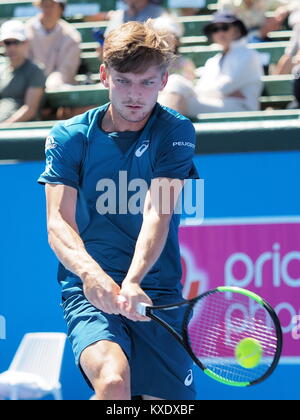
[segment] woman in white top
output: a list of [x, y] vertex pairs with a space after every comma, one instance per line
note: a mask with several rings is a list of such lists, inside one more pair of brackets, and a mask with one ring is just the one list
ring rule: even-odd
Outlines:
[[258, 54], [253, 50], [248, 48], [246, 41], [247, 30], [244, 23], [231, 14], [217, 13], [210, 24], [205, 29], [205, 34], [211, 38], [213, 42], [219, 44], [223, 51], [207, 61], [201, 72], [201, 76], [196, 85], [186, 80], [179, 75], [171, 75], [167, 85], [160, 97], [160, 102], [191, 118], [196, 118], [200, 113], [223, 112], [254, 111], [259, 109], [259, 99], [263, 86], [261, 79], [263, 70]]

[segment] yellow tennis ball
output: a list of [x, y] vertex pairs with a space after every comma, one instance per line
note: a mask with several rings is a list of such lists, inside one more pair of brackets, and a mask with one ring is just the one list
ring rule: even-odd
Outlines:
[[243, 367], [249, 369], [255, 368], [259, 363], [261, 359], [263, 352], [262, 346], [259, 341], [253, 338], [248, 337], [240, 341], [237, 345], [235, 349], [235, 356], [238, 363]]

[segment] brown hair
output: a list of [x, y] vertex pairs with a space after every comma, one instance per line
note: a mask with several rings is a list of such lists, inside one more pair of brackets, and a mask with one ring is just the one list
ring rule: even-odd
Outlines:
[[152, 19], [148, 19], [146, 23], [134, 22], [129, 22], [122, 25], [116, 29], [111, 31], [106, 38], [104, 43], [103, 56], [104, 63], [108, 68], [112, 68], [121, 73], [143, 73], [149, 66], [154, 65], [160, 67], [162, 71], [165, 71], [176, 57], [174, 53], [174, 47], [173, 40], [167, 32], [155, 30], [152, 26]]

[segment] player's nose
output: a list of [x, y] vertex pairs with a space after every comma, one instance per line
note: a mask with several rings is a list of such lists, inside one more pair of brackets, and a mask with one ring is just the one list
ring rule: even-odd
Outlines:
[[134, 103], [140, 99], [142, 95], [142, 93], [139, 87], [133, 84], [130, 88], [128, 92], [129, 99]]

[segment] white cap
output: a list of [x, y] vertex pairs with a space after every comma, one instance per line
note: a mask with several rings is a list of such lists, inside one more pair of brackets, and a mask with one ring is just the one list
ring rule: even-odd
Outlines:
[[3, 41], [9, 39], [15, 39], [22, 42], [26, 40], [27, 40], [27, 38], [24, 25], [21, 21], [15, 20], [9, 20], [11, 21], [7, 21], [1, 26], [0, 33], [0, 41]]
[[184, 29], [180, 22], [177, 21], [172, 17], [166, 14], [152, 20], [152, 26], [157, 30], [162, 30], [170, 32], [176, 36], [176, 37], [180, 38], [182, 37], [184, 33]]

